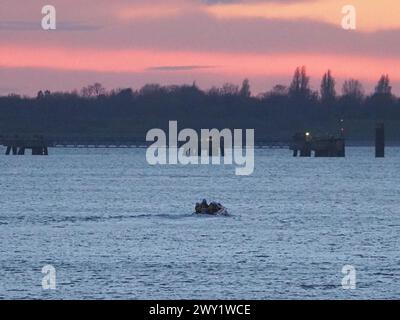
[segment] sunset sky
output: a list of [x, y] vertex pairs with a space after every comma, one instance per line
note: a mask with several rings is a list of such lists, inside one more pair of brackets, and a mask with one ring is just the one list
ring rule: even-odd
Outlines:
[[[0, 95], [15, 93], [34, 95], [39, 89], [62, 90], [73, 90], [94, 82], [101, 82], [109, 89], [121, 87], [132, 87], [136, 89], [146, 83], [177, 84], [197, 82], [201, 88], [207, 89], [214, 85], [219, 86], [226, 82], [240, 83], [245, 78], [250, 78], [253, 93], [268, 91], [275, 83], [288, 84], [295, 68], [305, 64], [312, 79], [313, 88], [317, 89], [323, 73], [328, 69], [332, 70], [340, 85], [344, 79], [352, 77], [361, 80], [368, 91], [372, 90], [381, 74], [388, 73], [391, 77], [394, 92], [400, 94], [400, 2], [396, 0], [164, 0], [91, 0], [79, 1], [61, 0], [42, 1], [36, 0], [0, 0]], [[42, 7], [47, 4], [55, 5], [57, 12], [57, 30], [45, 31], [41, 29]], [[357, 9], [357, 30], [350, 31], [341, 28], [342, 6], [352, 4]]]

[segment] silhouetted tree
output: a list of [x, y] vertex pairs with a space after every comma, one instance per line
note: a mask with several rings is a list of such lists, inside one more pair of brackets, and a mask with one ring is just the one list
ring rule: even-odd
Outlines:
[[268, 91], [265, 93], [260, 94], [259, 97], [263, 99], [272, 99], [274, 100], [288, 97], [289, 92], [288, 87], [284, 85], [278, 84], [279, 85], [275, 85], [270, 91]]
[[387, 75], [382, 75], [378, 82], [377, 86], [375, 88], [375, 94], [384, 95], [391, 95], [391, 92], [392, 88], [390, 85], [390, 80], [388, 75], [386, 74]]
[[367, 99], [366, 103], [366, 107], [372, 111], [370, 112], [375, 114], [375, 118], [383, 120], [385, 118], [385, 114], [390, 114], [392, 111], [393, 104], [395, 100], [392, 94], [392, 88], [390, 85], [390, 80], [388, 74], [382, 75], [377, 84], [375, 88], [375, 92], [372, 96]]
[[217, 86], [213, 86], [208, 90], [207, 94], [210, 96], [220, 96], [221, 94], [221, 92], [220, 88], [216, 87]]
[[146, 84], [140, 89], [139, 94], [142, 95], [149, 95], [157, 93], [159, 93], [163, 90], [161, 86], [158, 84]]
[[105, 95], [106, 93], [106, 89], [99, 83], [95, 83], [95, 84], [84, 87], [81, 90], [81, 95], [86, 98], [94, 97], [98, 97], [101, 95]]
[[239, 88], [238, 86], [231, 83], [225, 83], [222, 88], [221, 91], [222, 95], [227, 96], [232, 96], [239, 95]]
[[332, 75], [330, 70], [328, 70], [323, 76], [321, 83], [320, 93], [321, 95], [321, 99], [323, 103], [329, 103], [333, 102], [336, 98], [336, 93], [335, 86], [336, 82]]
[[37, 94], [37, 99], [41, 99], [44, 98], [44, 94], [42, 90], [40, 90]]
[[114, 91], [114, 95], [118, 96], [119, 98], [128, 99], [132, 98], [134, 95], [134, 93], [132, 89], [130, 88], [123, 88], [121, 89], [120, 89], [115, 92]]
[[95, 83], [92, 87], [93, 92], [94, 96], [98, 96], [103, 95], [106, 93], [106, 89], [99, 83]]
[[346, 97], [351, 98], [355, 100], [362, 100], [364, 97], [364, 90], [362, 85], [358, 80], [352, 79], [350, 79], [345, 81], [343, 85], [342, 92], [343, 96]]
[[242, 97], [247, 97], [247, 98], [251, 96], [251, 93], [249, 81], [248, 79], [245, 79], [242, 84], [242, 86], [239, 93]]
[[296, 68], [291, 84], [289, 88], [289, 92], [290, 96], [295, 97], [309, 97], [311, 93], [311, 91], [309, 85], [310, 78], [307, 75], [305, 66], [300, 67]]
[[288, 95], [289, 91], [287, 87], [288, 86], [281, 85], [279, 84], [274, 86], [270, 93], [271, 93], [271, 95], [281, 96], [285, 96]]
[[81, 90], [81, 96], [87, 98], [91, 96], [90, 89], [89, 91], [89, 87], [83, 87]]

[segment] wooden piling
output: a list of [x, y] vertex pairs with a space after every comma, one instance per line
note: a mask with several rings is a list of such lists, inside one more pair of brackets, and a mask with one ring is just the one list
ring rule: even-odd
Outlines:
[[384, 123], [378, 123], [376, 128], [375, 143], [375, 157], [378, 158], [384, 158], [385, 156], [385, 134]]
[[344, 139], [337, 142], [337, 149], [338, 151], [337, 156], [340, 157], [345, 157], [345, 141]]

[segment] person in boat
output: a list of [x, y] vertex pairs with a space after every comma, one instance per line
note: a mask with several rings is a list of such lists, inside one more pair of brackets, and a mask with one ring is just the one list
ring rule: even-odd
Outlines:
[[201, 213], [201, 204], [197, 202], [195, 206], [195, 212], [197, 213]]
[[208, 212], [211, 214], [213, 214], [217, 212], [218, 212], [219, 209], [217, 203], [213, 202], [211, 202], [208, 208]]
[[204, 213], [208, 211], [209, 206], [206, 200], [207, 199], [203, 199], [201, 203], [196, 203], [195, 209], [196, 213]]
[[195, 212], [198, 214], [215, 214], [219, 212], [223, 207], [220, 203], [215, 202], [211, 202], [209, 205], [205, 199], [202, 199], [204, 200], [200, 203], [196, 203], [195, 208]]
[[209, 206], [206, 199], [203, 199], [200, 206], [201, 206], [201, 209], [203, 209], [207, 210]]

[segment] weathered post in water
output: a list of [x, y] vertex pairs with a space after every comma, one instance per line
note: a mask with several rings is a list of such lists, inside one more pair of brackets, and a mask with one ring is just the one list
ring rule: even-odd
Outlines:
[[385, 134], [384, 123], [378, 123], [376, 128], [375, 145], [375, 157], [377, 158], [381, 158], [385, 157]]

